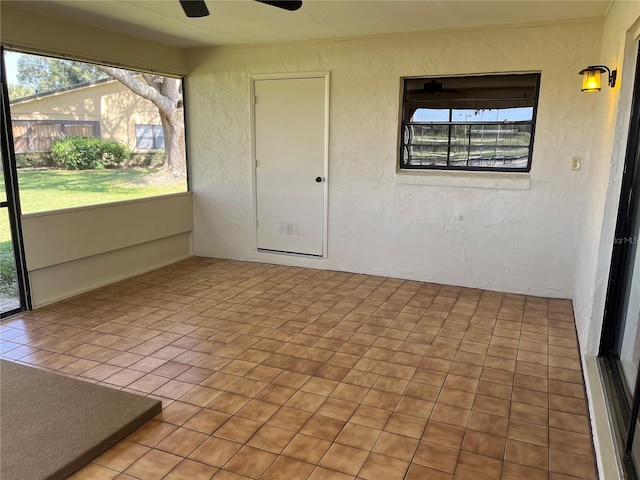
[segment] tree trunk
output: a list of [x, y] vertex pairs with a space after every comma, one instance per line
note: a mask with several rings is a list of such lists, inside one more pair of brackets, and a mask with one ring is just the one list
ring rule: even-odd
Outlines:
[[160, 116], [164, 132], [165, 150], [165, 161], [163, 165], [163, 170], [169, 171], [175, 175], [186, 176], [185, 141], [185, 136], [184, 123], [180, 120], [171, 122], [171, 120], [161, 113]]

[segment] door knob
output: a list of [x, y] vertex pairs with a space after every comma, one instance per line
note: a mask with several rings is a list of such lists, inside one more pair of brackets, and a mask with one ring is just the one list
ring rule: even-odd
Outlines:
[[317, 176], [315, 180], [318, 184], [319, 183], [323, 181], [323, 178], [319, 176], [318, 177]]

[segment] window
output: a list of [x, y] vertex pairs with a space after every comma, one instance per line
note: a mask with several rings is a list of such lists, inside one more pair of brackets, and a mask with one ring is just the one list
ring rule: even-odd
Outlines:
[[[185, 130], [182, 79], [174, 77], [151, 74], [82, 62], [4, 50], [4, 60], [19, 191], [22, 213], [29, 213], [131, 200], [187, 191]], [[134, 92], [142, 89], [153, 92], [144, 98]], [[163, 122], [171, 127], [163, 131]]]
[[48, 121], [37, 121], [13, 120], [12, 124], [15, 152], [19, 153], [50, 150], [55, 140], [70, 136], [85, 137], [100, 137], [99, 122], [68, 121], [64, 122]]
[[136, 137], [136, 148], [141, 149], [165, 149], [164, 134], [162, 125], [135, 125]]
[[407, 78], [403, 80], [403, 103], [400, 145], [400, 169], [498, 171], [530, 171], [540, 73], [522, 74], [421, 78]]

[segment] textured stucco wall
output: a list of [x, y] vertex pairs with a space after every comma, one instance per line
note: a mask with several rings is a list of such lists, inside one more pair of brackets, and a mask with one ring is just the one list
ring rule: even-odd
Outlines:
[[577, 330], [582, 352], [591, 355], [597, 354], [599, 345], [618, 205], [630, 115], [638, 40], [640, 32], [640, 2], [617, 1], [611, 6], [603, 26], [601, 52], [589, 62], [603, 64], [618, 69], [618, 81], [614, 89], [606, 88], [592, 99], [593, 103], [594, 132], [591, 148], [591, 158], [586, 170], [587, 174], [577, 252], [575, 283], [573, 297]]
[[[570, 171], [570, 156], [581, 155], [588, 159], [594, 104], [581, 94], [578, 71], [599, 55], [600, 23], [587, 23], [410, 34], [334, 41], [196, 50], [190, 51], [187, 93], [190, 134], [191, 183], [194, 194], [194, 254], [342, 270], [553, 297], [571, 297], [573, 286], [580, 206], [585, 190], [585, 171]], [[533, 163], [529, 189], [495, 188], [495, 179], [481, 182], [449, 176], [408, 184], [396, 171], [400, 76], [467, 74], [541, 70], [542, 76]], [[309, 71], [331, 71], [328, 240], [328, 258], [320, 260], [257, 253], [252, 198], [250, 100], [250, 74]]]

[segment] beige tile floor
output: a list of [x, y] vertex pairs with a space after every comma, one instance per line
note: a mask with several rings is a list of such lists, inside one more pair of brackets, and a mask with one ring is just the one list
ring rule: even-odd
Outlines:
[[73, 476], [73, 480], [137, 479], [390, 480], [538, 480], [596, 479], [596, 473], [582, 375], [570, 302], [371, 276], [203, 258], [192, 259], [13, 318], [1, 324], [2, 358], [163, 399], [163, 412]]

